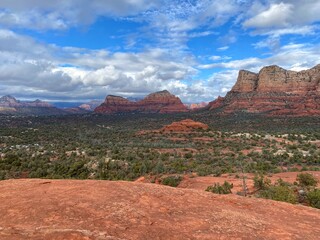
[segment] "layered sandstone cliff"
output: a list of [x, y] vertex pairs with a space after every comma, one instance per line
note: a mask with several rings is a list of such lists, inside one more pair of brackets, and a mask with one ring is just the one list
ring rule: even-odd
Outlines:
[[320, 115], [320, 64], [311, 69], [298, 72], [286, 70], [275, 65], [262, 68], [258, 74], [243, 70], [239, 72], [238, 80], [230, 92], [223, 98], [219, 98], [208, 105], [210, 110], [218, 109], [225, 113], [229, 113], [241, 111], [255, 113], [265, 113], [273, 115], [294, 115], [298, 116], [309, 115]]
[[110, 113], [108, 114], [117, 113], [171, 113], [186, 112], [187, 108], [183, 104], [179, 98], [173, 95], [167, 90], [162, 91], [150, 94], [143, 99], [139, 101], [135, 102], [122, 97], [109, 95], [106, 98], [105, 102], [95, 109], [95, 112], [100, 113]]

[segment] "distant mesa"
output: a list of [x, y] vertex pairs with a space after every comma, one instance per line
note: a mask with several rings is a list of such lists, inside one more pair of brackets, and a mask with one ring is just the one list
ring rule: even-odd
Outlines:
[[103, 103], [94, 110], [97, 113], [111, 114], [118, 113], [179, 113], [188, 111], [187, 107], [183, 104], [179, 98], [173, 95], [169, 91], [166, 90], [150, 94], [143, 99], [138, 101], [131, 101], [125, 98], [119, 96], [109, 95], [106, 98], [104, 103]]
[[208, 105], [208, 102], [199, 102], [201, 103], [197, 103], [185, 104], [188, 109], [192, 110], [196, 110], [204, 108]]
[[93, 112], [95, 108], [99, 106], [102, 102], [103, 101], [92, 100], [92, 101], [85, 103], [82, 104], [77, 107], [65, 108], [64, 111], [70, 114], [87, 114]]
[[94, 101], [91, 101], [87, 103], [82, 104], [78, 107], [81, 109], [88, 111], [94, 111], [94, 109], [98, 107], [100, 104], [101, 106], [102, 101], [92, 100]]
[[164, 132], [190, 132], [202, 130], [206, 130], [210, 127], [209, 126], [203, 123], [194, 121], [195, 120], [188, 119], [186, 119], [178, 122], [174, 122], [171, 124], [164, 127], [159, 131]]
[[320, 64], [310, 69], [298, 72], [294, 71], [289, 71], [275, 65], [262, 68], [259, 73], [255, 73], [244, 70], [240, 70], [237, 81], [232, 90], [228, 92], [224, 98], [220, 97], [214, 101], [209, 103], [208, 110], [216, 110], [223, 114], [228, 114], [236, 112], [258, 113], [262, 113], [270, 115], [282, 115], [305, 116], [320, 115]]

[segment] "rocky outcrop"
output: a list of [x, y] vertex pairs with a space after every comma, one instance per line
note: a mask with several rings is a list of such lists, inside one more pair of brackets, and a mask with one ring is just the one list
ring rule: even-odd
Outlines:
[[220, 98], [210, 103], [208, 108], [211, 110], [218, 110], [226, 114], [240, 111], [254, 113], [266, 113], [272, 115], [293, 115], [297, 116], [320, 115], [320, 64], [311, 69], [298, 72], [294, 71], [288, 71], [275, 65], [262, 68], [258, 74], [243, 70], [239, 72], [238, 80], [232, 89], [224, 98]]
[[108, 95], [106, 98], [105, 102], [103, 103], [94, 110], [94, 112], [101, 113], [110, 113], [108, 114], [117, 113], [123, 113], [134, 112], [138, 110], [138, 107], [137, 107], [135, 102], [131, 102], [128, 100], [122, 97], [118, 96]]
[[206, 130], [209, 128], [208, 125], [207, 125], [203, 123], [194, 121], [190, 119], [186, 119], [178, 122], [174, 122], [171, 124], [164, 127], [159, 131], [162, 132], [190, 132], [202, 130]]
[[208, 102], [199, 102], [201, 103], [197, 103], [185, 104], [186, 107], [191, 110], [197, 110], [203, 108], [205, 108], [208, 104]]
[[171, 113], [186, 112], [187, 108], [183, 104], [179, 98], [164, 90], [164, 91], [153, 93], [147, 96], [143, 99], [139, 101], [134, 102], [122, 97], [110, 95], [107, 96], [105, 102], [95, 109], [95, 112], [100, 113], [105, 113], [109, 114], [118, 113]]
[[98, 101], [94, 100], [89, 102], [88, 102], [80, 105], [78, 108], [88, 111], [94, 111], [94, 109], [100, 105], [101, 105], [102, 101]]
[[83, 239], [177, 239], [287, 239], [319, 239], [320, 231], [319, 227], [320, 217], [319, 210], [308, 207], [263, 199], [249, 198], [233, 195], [219, 195], [200, 190], [176, 188], [154, 184], [127, 182], [83, 180], [74, 180], [25, 179], [1, 181], [0, 187], [0, 239], [62, 239], [66, 240]]

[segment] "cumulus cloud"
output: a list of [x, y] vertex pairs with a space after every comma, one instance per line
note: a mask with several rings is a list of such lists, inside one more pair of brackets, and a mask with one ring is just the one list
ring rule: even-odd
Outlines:
[[270, 27], [284, 27], [288, 25], [289, 24], [289, 20], [293, 12], [293, 5], [291, 4], [286, 4], [282, 2], [278, 4], [271, 4], [269, 8], [269, 9], [266, 10], [251, 18], [244, 22], [244, 26], [247, 27], [267, 28]]
[[[318, 36], [319, 28], [318, 23], [320, 19], [320, 2], [316, 0], [301, 1], [297, 0], [202, 0], [196, 1], [180, 0], [67, 0], [58, 2], [38, 0], [0, 0], [0, 93], [7, 94], [52, 98], [75, 99], [104, 98], [106, 94], [117, 94], [127, 96], [144, 95], [154, 91], [167, 89], [180, 96], [184, 101], [191, 102], [201, 100], [209, 101], [220, 95], [224, 95], [234, 84], [239, 68], [255, 71], [266, 65], [277, 64], [288, 69], [299, 70], [318, 65], [319, 45], [303, 44], [296, 44], [293, 38], [292, 43], [282, 46], [282, 35]], [[30, 36], [18, 34], [22, 29], [39, 31], [41, 35], [47, 31], [66, 30], [92, 24], [101, 16], [122, 20], [139, 22], [143, 27], [133, 33], [129, 33], [126, 51], [101, 49], [96, 50], [74, 47], [64, 47], [40, 42]], [[235, 59], [224, 55], [222, 51], [234, 52], [233, 44], [244, 35], [249, 38], [259, 36], [259, 41], [253, 44], [254, 50], [263, 51], [268, 47], [274, 51], [258, 58], [256, 53], [246, 55], [245, 59]], [[188, 43], [189, 39], [206, 37], [212, 42], [224, 42], [221, 47], [208, 44], [208, 56], [197, 56], [191, 52]], [[140, 42], [147, 42], [147, 47], [132, 49]], [[228, 28], [227, 32], [220, 30], [225, 24]], [[208, 70], [203, 74], [196, 75], [202, 70]], [[197, 63], [202, 59], [206, 64]]]
[[191, 66], [195, 63], [189, 58], [184, 58], [167, 50], [159, 48], [137, 53], [123, 52], [119, 52], [111, 53], [106, 50], [93, 50], [70, 47], [62, 47], [40, 43], [29, 37], [17, 34], [9, 30], [0, 30], [0, 89], [3, 89], [3, 94], [21, 95], [21, 88], [24, 87], [29, 91], [28, 95], [33, 95], [51, 97], [65, 96], [70, 99], [70, 96], [84, 98], [104, 98], [106, 94], [120, 94], [127, 95], [147, 93], [164, 89], [175, 91], [179, 88], [184, 88], [185, 86], [181, 81], [189, 78], [197, 73], [197, 70]]
[[0, 25], [7, 27], [16, 27], [40, 30], [54, 29], [55, 30], [63, 30], [75, 26], [91, 24], [97, 17], [102, 16], [117, 17], [134, 15], [152, 8], [159, 5], [160, 0], [119, 0], [115, 1], [111, 0], [65, 0], [60, 2], [36, 0], [17, 0], [13, 1], [9, 0], [0, 0]]
[[317, 28], [316, 24], [320, 21], [320, 2], [317, 0], [300, 1], [300, 0], [277, 0], [273, 1], [265, 1], [267, 2], [259, 1], [254, 3], [248, 12], [249, 18], [243, 21], [243, 26], [254, 30], [253, 34], [270, 35], [279, 36], [289, 34], [295, 34], [300, 35], [313, 34]]
[[254, 57], [237, 60], [228, 61], [209, 64], [200, 65], [199, 68], [202, 69], [212, 69], [216, 68], [235, 69], [244, 69], [256, 72], [260, 70], [264, 66], [271, 65], [275, 64], [291, 70], [295, 70], [306, 69], [314, 66], [319, 64], [320, 45], [296, 44], [288, 44], [280, 48], [278, 52], [271, 56], [266, 58], [262, 58]]

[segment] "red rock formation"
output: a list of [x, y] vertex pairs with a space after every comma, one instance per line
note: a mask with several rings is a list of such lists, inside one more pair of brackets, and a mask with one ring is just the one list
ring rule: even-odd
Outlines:
[[172, 94], [165, 90], [160, 92], [153, 93], [149, 95], [143, 99], [139, 101], [135, 102], [130, 101], [122, 97], [109, 95], [106, 99], [105, 102], [95, 109], [95, 112], [100, 113], [135, 113], [133, 112], [142, 113], [171, 113], [186, 112], [187, 108], [183, 105], [180, 99]]
[[78, 107], [81, 109], [88, 111], [94, 111], [94, 109], [100, 105], [101, 105], [102, 101], [98, 101], [92, 100], [94, 101], [91, 101], [87, 103], [82, 104]]
[[178, 122], [174, 122], [171, 124], [164, 127], [159, 131], [164, 132], [190, 132], [200, 130], [206, 130], [209, 128], [208, 125], [207, 125], [203, 123], [194, 121], [190, 119], [186, 119]]
[[137, 110], [137, 106], [136, 106], [135, 102], [131, 102], [128, 100], [122, 97], [110, 95], [109, 94], [106, 98], [105, 102], [103, 103], [94, 110], [95, 112], [100, 113], [118, 113], [133, 112]]
[[188, 109], [193, 110], [197, 110], [203, 108], [204, 108], [209, 104], [206, 102], [201, 102], [199, 103], [185, 104]]
[[273, 115], [292, 115], [296, 116], [313, 115], [320, 115], [320, 65], [311, 69], [298, 72], [292, 71], [288, 71], [277, 66], [270, 66], [262, 68], [258, 74], [242, 70], [239, 73], [238, 80], [230, 92], [224, 98], [220, 98], [210, 103], [209, 104], [209, 110], [219, 109], [226, 114], [239, 111], [254, 113], [265, 113]]
[[23, 180], [15, 180], [1, 181], [0, 188], [0, 239], [18, 240], [23, 239], [61, 239], [65, 240], [114, 239], [215, 239], [318, 239], [320, 234], [319, 224], [320, 220], [319, 210], [308, 207], [263, 199], [247, 198], [234, 195], [219, 195], [199, 190], [175, 188], [152, 184], [130, 182], [58, 180], [49, 180], [25, 179]]

